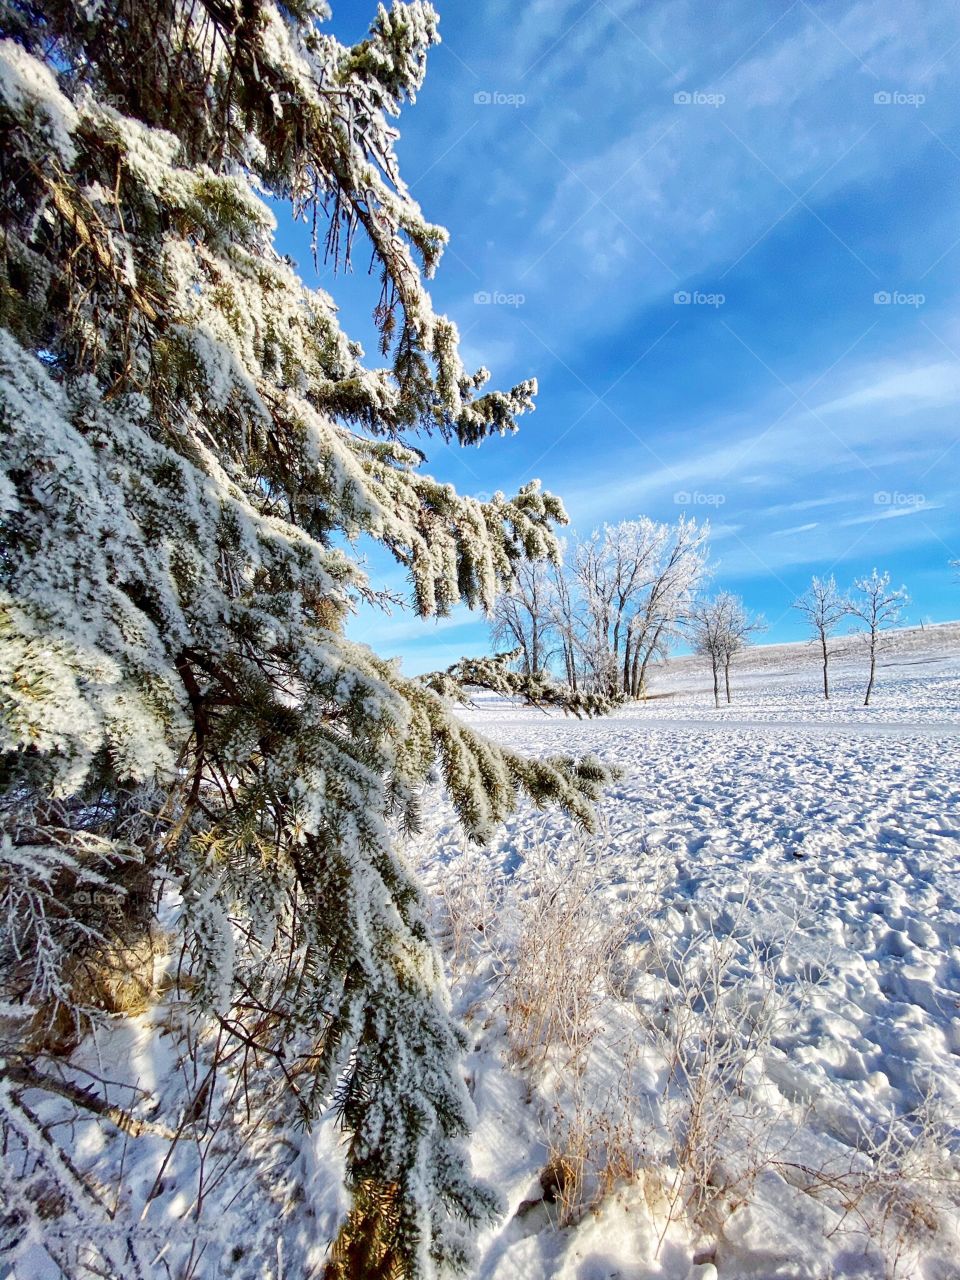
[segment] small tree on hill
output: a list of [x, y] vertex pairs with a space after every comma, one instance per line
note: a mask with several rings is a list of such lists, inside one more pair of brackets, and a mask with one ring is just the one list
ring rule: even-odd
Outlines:
[[720, 702], [720, 689], [719, 680], [724, 661], [724, 644], [725, 630], [723, 596], [712, 599], [698, 600], [691, 608], [688, 618], [688, 626], [691, 644], [694, 653], [709, 658], [713, 677], [713, 691], [715, 706], [719, 710]]
[[760, 617], [749, 614], [740, 598], [728, 592], [720, 592], [714, 598], [697, 601], [690, 610], [688, 625], [693, 651], [710, 659], [712, 672], [715, 707], [720, 707], [720, 674], [723, 673], [727, 704], [731, 704], [730, 669], [734, 656], [748, 644], [750, 635], [764, 629], [765, 625]]
[[864, 637], [869, 653], [869, 675], [863, 706], [869, 706], [875, 682], [877, 652], [882, 643], [882, 631], [901, 620], [903, 609], [909, 602], [909, 596], [905, 588], [894, 589], [890, 587], [890, 573], [885, 571], [881, 576], [874, 567], [870, 576], [854, 580], [849, 612], [862, 623]]
[[761, 615], [751, 615], [746, 609], [741, 598], [725, 594], [717, 599], [724, 599], [724, 604], [722, 608], [724, 632], [722, 641], [725, 690], [727, 704], [731, 704], [730, 671], [733, 658], [750, 643], [750, 636], [765, 631], [766, 625]]
[[833, 575], [828, 579], [821, 579], [815, 576], [806, 592], [795, 601], [793, 607], [801, 613], [815, 640], [821, 646], [823, 689], [825, 700], [829, 700], [828, 662], [830, 654], [829, 641], [844, 618], [850, 615], [851, 609], [849, 600], [839, 592]]

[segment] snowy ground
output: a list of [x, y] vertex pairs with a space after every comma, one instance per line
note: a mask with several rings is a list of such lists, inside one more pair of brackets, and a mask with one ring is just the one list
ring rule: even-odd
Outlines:
[[[960, 625], [900, 635], [882, 660], [874, 706], [863, 709], [864, 655], [851, 647], [835, 665], [833, 702], [822, 706], [815, 655], [803, 647], [756, 649], [734, 672], [734, 705], [716, 712], [705, 667], [687, 658], [658, 673], [650, 702], [597, 721], [578, 722], [485, 698], [463, 714], [492, 737], [528, 753], [595, 753], [623, 770], [603, 801], [601, 832], [580, 838], [561, 815], [522, 809], [490, 849], [468, 848], [438, 788], [427, 796], [425, 829], [408, 850], [430, 887], [457, 1011], [473, 1040], [465, 1065], [478, 1116], [469, 1149], [474, 1169], [500, 1190], [505, 1212], [482, 1236], [473, 1280], [886, 1280], [945, 1280], [960, 1276], [958, 1152], [960, 1085]], [[153, 1234], [144, 1274], [208, 1277], [319, 1277], [327, 1245], [343, 1213], [342, 1137], [332, 1117], [304, 1134], [256, 1097], [265, 1115], [240, 1150], [227, 1131], [195, 1140], [187, 1120], [179, 1141], [150, 1130], [133, 1141], [90, 1118], [73, 1125], [72, 1159], [110, 1185], [120, 1169], [125, 1213]], [[205, 1098], [195, 1063], [177, 1047], [177, 1006], [165, 1002], [89, 1045], [79, 1059], [99, 1082], [133, 1070], [140, 1090], [108, 1086], [109, 1097], [145, 1118], [178, 1114], [178, 1100]], [[37, 1247], [16, 1271], [17, 1280], [59, 1276]], [[223, 1084], [227, 1116], [250, 1101]], [[40, 1119], [54, 1124], [59, 1101], [51, 1099]], [[197, 1240], [185, 1271], [185, 1240]]]
[[[624, 770], [603, 805], [603, 831], [577, 841], [560, 816], [523, 810], [489, 851], [467, 850], [443, 801], [437, 796], [417, 852], [425, 874], [444, 894], [437, 918], [466, 917], [468, 928], [448, 926], [447, 946], [456, 1003], [476, 1039], [467, 1066], [480, 1120], [471, 1148], [475, 1167], [504, 1193], [508, 1212], [484, 1238], [478, 1277], [579, 1280], [711, 1277], [877, 1277], [892, 1275], [937, 1280], [960, 1276], [954, 1163], [960, 1102], [960, 627], [904, 634], [884, 657], [874, 706], [863, 709], [863, 658], [854, 648], [836, 664], [833, 704], [818, 702], [818, 669], [803, 649], [761, 650], [743, 661], [734, 678], [735, 706], [714, 711], [708, 671], [688, 659], [661, 673], [650, 702], [607, 719], [580, 723], [482, 698], [466, 718], [502, 743], [536, 754], [593, 752]], [[582, 1039], [563, 1033], [539, 1055], [510, 1052], [509, 1010], [523, 965], [550, 980], [584, 960], [576, 942], [606, 928], [618, 942], [613, 962], [585, 996]], [[543, 1202], [540, 1173], [564, 1146], [586, 1150], [584, 1188], [603, 1166], [610, 1120], [622, 1125], [615, 1151], [631, 1172], [590, 1208]], [[522, 950], [540, 899], [570, 891], [585, 886], [592, 908], [571, 906], [574, 941], [563, 933], [563, 912], [548, 919], [558, 941]], [[681, 1177], [689, 1120], [706, 1114], [702, 1141], [711, 1189]], [[725, 1017], [710, 1019], [718, 990]]]

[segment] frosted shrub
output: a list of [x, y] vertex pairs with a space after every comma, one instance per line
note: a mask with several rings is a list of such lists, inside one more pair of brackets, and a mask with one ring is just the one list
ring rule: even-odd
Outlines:
[[619, 951], [637, 923], [637, 901], [613, 901], [604, 893], [606, 882], [602, 868], [603, 841], [585, 837], [552, 845], [539, 834], [523, 854], [523, 867], [518, 873], [513, 906], [515, 942], [509, 957], [503, 991], [510, 1047], [517, 1060], [528, 1065], [542, 1061], [553, 1047], [562, 1049], [570, 1061], [576, 1063], [596, 1031], [595, 1013], [609, 993], [611, 976]]
[[832, 1160], [815, 1168], [791, 1160], [786, 1152], [777, 1167], [784, 1177], [810, 1195], [833, 1208], [837, 1216], [831, 1234], [841, 1234], [875, 1247], [884, 1259], [889, 1280], [913, 1275], [924, 1251], [955, 1221], [960, 1205], [960, 1145], [957, 1138], [958, 1117], [955, 1107], [949, 1109], [931, 1088], [912, 1112], [890, 1116], [871, 1130], [864, 1129], [847, 1161]]
[[453, 974], [460, 979], [471, 975], [479, 962], [498, 946], [497, 931], [499, 927], [506, 894], [505, 878], [493, 867], [486, 853], [478, 850], [468, 850], [442, 868], [435, 887], [440, 906], [439, 939], [449, 953], [449, 961]]

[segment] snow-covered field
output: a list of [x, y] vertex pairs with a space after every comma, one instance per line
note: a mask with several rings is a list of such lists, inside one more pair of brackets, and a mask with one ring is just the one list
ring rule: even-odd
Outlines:
[[[808, 649], [784, 646], [753, 651], [734, 674], [734, 706], [715, 712], [704, 663], [683, 659], [660, 674], [649, 703], [601, 720], [577, 722], [481, 697], [466, 718], [502, 743], [530, 753], [595, 753], [624, 771], [606, 797], [599, 835], [577, 838], [560, 815], [521, 811], [490, 850], [467, 849], [443, 800], [436, 795], [415, 854], [438, 898], [456, 1004], [475, 1041], [466, 1065], [479, 1119], [471, 1146], [474, 1167], [503, 1192], [507, 1212], [483, 1238], [480, 1277], [575, 1280], [718, 1277], [922, 1277], [931, 1280], [960, 1276], [956, 1150], [960, 1116], [960, 626], [898, 635], [883, 657], [873, 706], [863, 709], [864, 658], [852, 647], [835, 663], [833, 703], [819, 701], [819, 670]], [[555, 1186], [566, 1150], [583, 1182]], [[570, 1007], [571, 970], [581, 976], [580, 1008]], [[550, 1044], [530, 1050], [530, 1037], [545, 1026]]]
[[[464, 1065], [477, 1116], [469, 1147], [473, 1168], [501, 1193], [504, 1213], [481, 1236], [473, 1280], [887, 1280], [946, 1280], [960, 1276], [960, 634], [959, 625], [900, 634], [883, 656], [874, 706], [863, 709], [864, 655], [852, 646], [835, 664], [833, 702], [823, 707], [815, 655], [802, 646], [754, 649], [733, 672], [734, 705], [716, 712], [704, 663], [684, 658], [659, 672], [649, 702], [594, 721], [575, 721], [483, 697], [463, 715], [487, 734], [528, 754], [595, 753], [623, 771], [602, 802], [600, 832], [578, 835], [561, 814], [523, 808], [486, 850], [467, 845], [438, 786], [426, 796], [424, 829], [407, 850], [428, 885], [456, 1009], [471, 1038]], [[217, 1085], [224, 1121], [194, 1134], [189, 1116], [209, 1098], [197, 1057], [183, 1053], [178, 1005], [165, 1000], [81, 1049], [72, 1079], [136, 1113], [137, 1139], [91, 1117], [71, 1120], [71, 1156], [121, 1212], [101, 1225], [105, 1236], [139, 1220], [151, 1264], [129, 1274], [237, 1278], [321, 1277], [328, 1244], [345, 1210], [341, 1133], [332, 1113], [309, 1133], [297, 1128], [279, 1102], [247, 1093], [227, 1072]], [[59, 1276], [38, 1244], [17, 1267], [16, 1280]], [[70, 1107], [48, 1096], [38, 1120], [62, 1128]], [[179, 1113], [184, 1121], [174, 1135], [150, 1120]], [[251, 1101], [257, 1123], [242, 1127]]]

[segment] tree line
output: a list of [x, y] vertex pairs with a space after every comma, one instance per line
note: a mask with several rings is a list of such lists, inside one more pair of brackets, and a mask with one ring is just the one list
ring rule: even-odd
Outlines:
[[[513, 583], [497, 596], [492, 616], [493, 645], [508, 648], [493, 659], [466, 660], [431, 678], [439, 688], [445, 676], [505, 693], [524, 694], [532, 702], [562, 706], [580, 715], [583, 709], [647, 696], [651, 670], [682, 642], [710, 662], [715, 707], [731, 702], [731, 670], [735, 657], [767, 628], [763, 616], [751, 612], [740, 597], [724, 589], [711, 596], [703, 592], [709, 578], [709, 524], [682, 516], [676, 523], [658, 523], [647, 517], [606, 524], [586, 538], [562, 545], [558, 558], [519, 564]], [[869, 662], [864, 705], [869, 705], [875, 686], [877, 658], [883, 631], [898, 622], [909, 599], [905, 589], [892, 587], [889, 573], [874, 571], [855, 579], [848, 592], [841, 591], [834, 578], [813, 577], [811, 584], [794, 602], [821, 654], [824, 699], [830, 700], [829, 663], [834, 651], [831, 644], [844, 622], [853, 621], [864, 638]]]

